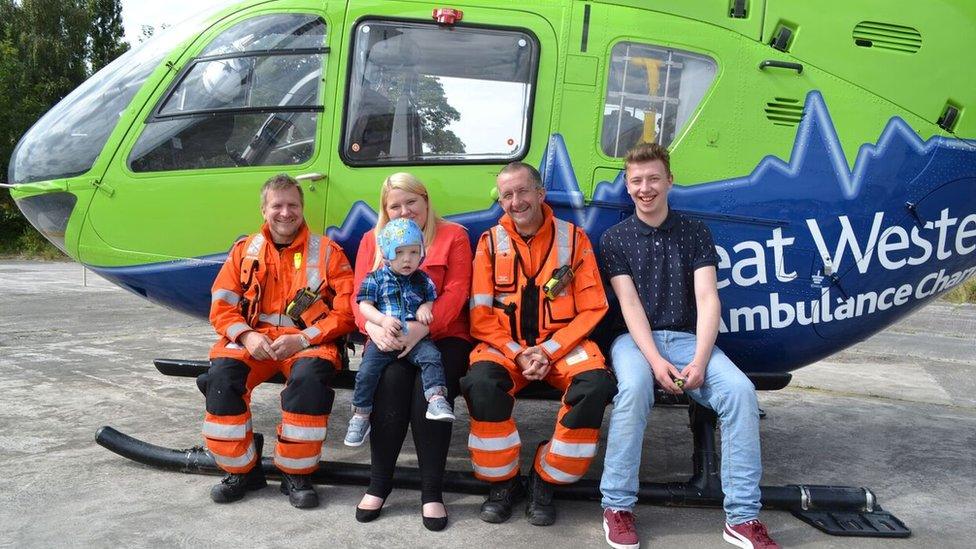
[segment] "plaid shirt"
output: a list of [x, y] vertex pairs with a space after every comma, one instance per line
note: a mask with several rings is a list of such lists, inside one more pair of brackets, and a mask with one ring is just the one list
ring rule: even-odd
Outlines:
[[418, 307], [422, 304], [436, 299], [436, 288], [428, 275], [419, 269], [410, 275], [405, 276], [395, 273], [388, 264], [367, 274], [362, 283], [356, 298], [356, 302], [367, 301], [374, 303], [376, 308], [383, 314], [396, 318], [403, 322], [407, 320], [415, 320]]

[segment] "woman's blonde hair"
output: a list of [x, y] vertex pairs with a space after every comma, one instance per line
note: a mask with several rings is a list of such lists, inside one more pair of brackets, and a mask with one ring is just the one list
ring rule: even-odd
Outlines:
[[[423, 230], [425, 247], [429, 249], [435, 237], [438, 223], [443, 221], [436, 213], [430, 202], [428, 193], [424, 184], [412, 174], [405, 172], [397, 172], [387, 177], [381, 186], [380, 203], [377, 222], [374, 231], [374, 240], [390, 220], [387, 210], [387, 201], [389, 192], [396, 189], [422, 196], [427, 205], [427, 216]], [[377, 244], [373, 268], [374, 270], [382, 265], [383, 259], [381, 250]]]

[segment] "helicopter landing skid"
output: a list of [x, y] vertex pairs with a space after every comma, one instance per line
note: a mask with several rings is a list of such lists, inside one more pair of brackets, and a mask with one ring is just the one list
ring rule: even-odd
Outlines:
[[[828, 534], [838, 536], [904, 538], [911, 536], [911, 530], [898, 518], [881, 508], [874, 493], [868, 488], [858, 487], [815, 485], [787, 485], [783, 486], [761, 486], [761, 500], [763, 508], [789, 510], [795, 517]], [[675, 492], [689, 491], [695, 494], [694, 501], [668, 502], [664, 504], [709, 507], [722, 507], [723, 496], [719, 470], [720, 456], [715, 445], [715, 434], [718, 416], [710, 409], [690, 400], [688, 410], [694, 442], [693, 465], [694, 473], [687, 483], [678, 483], [681, 488]]]
[[[813, 485], [761, 486], [761, 501], [764, 508], [790, 511], [794, 516], [829, 535], [898, 538], [910, 537], [912, 531], [901, 521], [880, 507], [873, 492], [867, 488]], [[693, 464], [694, 475], [686, 482], [659, 483], [639, 482], [638, 502], [644, 504], [689, 507], [721, 508], [723, 503], [719, 468], [720, 458], [714, 442], [718, 416], [711, 410], [690, 400], [688, 410], [694, 443]], [[104, 425], [96, 431], [96, 442], [111, 451], [134, 461], [159, 468], [193, 474], [223, 475], [208, 450], [199, 446], [186, 449], [171, 449], [144, 442]], [[320, 462], [320, 467], [312, 476], [313, 482], [320, 484], [369, 485], [370, 465], [345, 462]], [[452, 492], [472, 494], [487, 494], [487, 484], [474, 478], [469, 471], [447, 471], [444, 477], [444, 489]], [[599, 480], [583, 479], [573, 484], [555, 487], [555, 495], [561, 499], [600, 500]], [[189, 376], [206, 370], [205, 362], [156, 360], [156, 367], [166, 375]], [[396, 467], [395, 488], [420, 490], [420, 470], [412, 467]], [[277, 478], [281, 476], [272, 459], [262, 458], [261, 465], [268, 477]], [[559, 394], [540, 388], [535, 392], [530, 385], [529, 394], [519, 394], [531, 398], [559, 398]]]

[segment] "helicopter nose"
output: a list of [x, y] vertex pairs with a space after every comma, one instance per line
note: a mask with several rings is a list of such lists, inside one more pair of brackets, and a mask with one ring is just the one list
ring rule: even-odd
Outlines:
[[17, 199], [16, 203], [27, 220], [46, 238], [63, 252], [67, 253], [65, 242], [65, 231], [72, 212], [77, 202], [77, 196], [68, 192], [54, 192]]

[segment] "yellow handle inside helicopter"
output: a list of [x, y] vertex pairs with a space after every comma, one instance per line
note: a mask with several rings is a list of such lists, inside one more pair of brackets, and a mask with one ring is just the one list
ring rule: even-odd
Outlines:
[[[659, 94], [660, 78], [660, 69], [661, 61], [656, 59], [644, 57], [635, 57], [630, 60], [636, 65], [644, 67], [647, 77], [648, 91], [648, 95], [653, 96]], [[644, 110], [642, 141], [646, 143], [652, 143], [656, 141], [656, 123], [657, 111], [653, 109]]]

